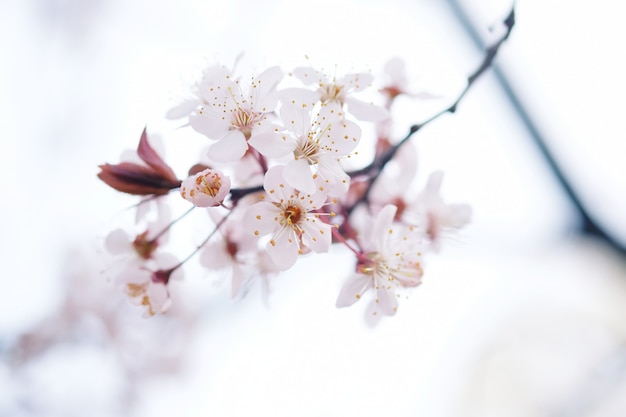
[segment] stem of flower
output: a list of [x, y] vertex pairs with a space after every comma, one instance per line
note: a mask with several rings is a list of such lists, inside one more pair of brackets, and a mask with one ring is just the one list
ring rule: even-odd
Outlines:
[[359, 251], [350, 244], [339, 231], [337, 227], [332, 226], [331, 229], [334, 238], [338, 241], [343, 244], [351, 251], [355, 254], [359, 261], [362, 261], [368, 259], [366, 258], [365, 258], [363, 253]]
[[171, 269], [171, 272], [179, 268], [196, 254], [199, 250], [203, 248], [206, 244], [214, 235], [220, 228], [232, 213], [232, 211], [229, 211], [216, 225], [214, 229], [209, 234], [189, 255], [178, 264]]
[[167, 226], [151, 239], [150, 243], [154, 243], [155, 242], [163, 235], [175, 224], [189, 214], [195, 207], [196, 206], [193, 206], [185, 212], [180, 216], [168, 224]]
[[254, 148], [250, 147], [251, 154], [252, 154], [259, 164], [264, 174], [265, 173], [266, 173], [268, 169], [267, 162], [264, 156]]

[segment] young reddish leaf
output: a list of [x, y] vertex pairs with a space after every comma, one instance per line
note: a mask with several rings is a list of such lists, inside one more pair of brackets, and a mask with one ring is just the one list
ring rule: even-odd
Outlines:
[[176, 176], [172, 169], [168, 166], [150, 145], [147, 138], [146, 128], [144, 128], [140, 140], [137, 151], [140, 158], [145, 162], [157, 173], [163, 178], [172, 182], [176, 182], [177, 180]]
[[165, 178], [151, 168], [132, 163], [125, 162], [116, 165], [106, 164], [100, 165], [101, 172], [97, 176], [108, 185], [117, 190], [126, 193], [136, 195], [161, 195], [166, 194], [172, 189], [178, 188], [182, 182], [176, 179], [172, 181], [168, 178]]

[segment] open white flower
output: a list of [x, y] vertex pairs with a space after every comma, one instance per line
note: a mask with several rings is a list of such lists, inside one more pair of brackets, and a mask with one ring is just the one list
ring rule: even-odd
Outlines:
[[363, 237], [360, 241], [364, 251], [358, 263], [356, 273], [346, 281], [339, 295], [336, 304], [338, 308], [352, 305], [367, 291], [373, 288], [375, 293], [373, 301], [370, 306], [371, 314], [376, 315], [379, 311], [386, 315], [395, 315], [398, 305], [396, 289], [406, 287], [414, 287], [420, 284], [423, 273], [421, 262], [421, 256], [419, 234], [413, 229], [392, 223], [397, 209], [394, 205], [387, 205], [378, 214], [372, 227], [363, 231]]
[[306, 85], [314, 84], [318, 87], [315, 93], [320, 102], [324, 105], [339, 113], [343, 112], [344, 104], [347, 108], [347, 111], [359, 120], [366, 121], [380, 121], [388, 117], [387, 110], [372, 103], [368, 103], [359, 99], [354, 97], [354, 93], [361, 92], [371, 85], [374, 78], [372, 74], [368, 73], [351, 73], [339, 78], [333, 77], [331, 78], [325, 74], [311, 67], [297, 67], [292, 73]]
[[269, 169], [264, 180], [264, 188], [271, 201], [261, 201], [248, 208], [244, 221], [244, 227], [256, 236], [272, 235], [266, 248], [271, 259], [280, 270], [285, 270], [294, 265], [299, 254], [303, 253], [307, 248], [319, 253], [328, 251], [331, 243], [331, 226], [320, 220], [320, 214], [315, 212], [323, 206], [327, 196], [325, 192], [319, 192], [312, 194], [302, 193], [287, 184], [283, 177], [283, 166], [276, 166]]
[[350, 179], [340, 164], [340, 160], [352, 153], [359, 142], [361, 135], [361, 129], [356, 123], [339, 117], [328, 107], [313, 106], [305, 104], [290, 104], [283, 105], [281, 112], [281, 118], [287, 130], [281, 134], [259, 134], [249, 142], [263, 154], [270, 157], [280, 157], [293, 153], [293, 159], [286, 164], [284, 174], [286, 182], [291, 186], [305, 193], [314, 193], [318, 187], [324, 188], [333, 195], [342, 195], [347, 191]]
[[213, 160], [219, 162], [233, 162], [242, 158], [248, 149], [248, 140], [258, 132], [267, 129], [272, 132], [269, 116], [275, 109], [278, 99], [276, 92], [276, 88], [283, 75], [280, 67], [271, 67], [256, 77], [248, 84], [233, 78], [229, 72], [217, 71], [213, 75], [217, 78], [205, 82], [208, 91], [202, 92], [203, 104], [189, 117], [190, 124], [194, 129], [210, 138], [218, 141], [209, 148], [209, 157]]

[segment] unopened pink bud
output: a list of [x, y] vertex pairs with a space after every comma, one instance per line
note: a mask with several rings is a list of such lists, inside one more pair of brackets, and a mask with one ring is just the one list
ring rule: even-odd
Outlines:
[[181, 183], [181, 196], [195, 205], [199, 207], [210, 207], [219, 206], [227, 196], [230, 190], [230, 178], [218, 170], [206, 169], [198, 173], [189, 177]]

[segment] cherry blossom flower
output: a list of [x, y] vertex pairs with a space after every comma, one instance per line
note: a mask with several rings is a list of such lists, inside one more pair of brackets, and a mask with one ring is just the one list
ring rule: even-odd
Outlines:
[[368, 199], [371, 204], [375, 209], [379, 209], [388, 204], [392, 204], [397, 207], [396, 220], [401, 219], [409, 203], [407, 190], [411, 188], [411, 183], [415, 177], [417, 170], [417, 152], [413, 143], [406, 143], [397, 151], [392, 159], [378, 177], [376, 181], [372, 186]]
[[388, 104], [396, 97], [399, 95], [408, 93], [408, 81], [406, 75], [404, 60], [397, 58], [393, 58], [386, 62], [384, 67], [384, 71], [389, 80], [388, 84], [381, 90], [388, 98]]
[[320, 214], [315, 212], [323, 206], [327, 195], [322, 191], [312, 194], [302, 193], [287, 184], [283, 177], [284, 167], [276, 166], [269, 169], [264, 180], [264, 188], [271, 201], [261, 201], [248, 208], [244, 221], [244, 227], [257, 236], [272, 235], [266, 246], [267, 252], [272, 260], [279, 270], [286, 270], [295, 264], [298, 255], [304, 253], [308, 248], [318, 253], [327, 252], [331, 243], [331, 226], [320, 220]]
[[404, 212], [402, 217], [404, 221], [415, 226], [424, 232], [429, 238], [433, 248], [438, 251], [441, 238], [447, 232], [456, 230], [464, 226], [470, 222], [471, 214], [471, 207], [466, 204], [449, 204], [445, 203], [440, 194], [440, 190], [444, 172], [436, 171], [430, 175], [424, 190], [420, 193], [414, 201], [408, 203], [408, 207]]
[[412, 90], [410, 87], [406, 72], [406, 65], [404, 60], [396, 57], [387, 61], [384, 67], [384, 72], [388, 80], [387, 84], [380, 91], [386, 96], [387, 100], [387, 109], [398, 95], [405, 95], [412, 98], [429, 99], [439, 98], [440, 97], [424, 90]]
[[284, 174], [286, 182], [291, 186], [305, 193], [314, 193], [319, 186], [326, 187], [332, 195], [341, 195], [347, 191], [350, 179], [341, 166], [340, 160], [348, 156], [358, 144], [361, 136], [361, 129], [356, 123], [340, 118], [332, 113], [328, 107], [312, 107], [308, 105], [296, 105], [286, 104], [281, 108], [281, 117], [287, 131], [280, 135], [272, 134], [260, 134], [249, 142], [265, 156], [277, 158], [292, 153], [294, 158], [285, 165]]
[[[327, 106], [333, 111], [343, 116], [343, 107], [347, 106], [347, 111], [359, 120], [366, 121], [379, 121], [388, 117], [388, 112], [382, 107], [366, 102], [354, 97], [354, 93], [361, 92], [371, 85], [374, 78], [372, 74], [368, 73], [351, 73], [339, 78], [333, 77], [331, 78], [325, 74], [311, 67], [297, 67], [292, 73], [306, 85], [315, 85], [318, 87], [315, 93], [318, 99], [323, 105]], [[292, 94], [295, 89], [289, 89]], [[306, 95], [302, 97], [310, 97], [310, 95]]]
[[218, 170], [206, 169], [193, 175], [192, 175], [182, 182], [181, 189], [181, 196], [195, 205], [199, 207], [212, 207], [219, 206], [227, 196], [230, 190], [230, 178]]
[[[267, 252], [259, 250], [257, 238], [242, 227], [242, 216], [236, 215], [244, 211], [237, 210], [219, 229], [224, 239], [213, 239], [206, 244], [200, 256], [200, 263], [208, 269], [214, 271], [224, 271], [230, 275], [231, 283], [231, 296], [234, 298], [243, 294], [251, 284], [254, 278], [260, 278], [265, 281], [270, 276], [279, 272], [275, 265], [267, 258]], [[214, 213], [210, 212], [216, 223], [220, 221]], [[247, 199], [243, 200], [238, 205], [245, 205]]]
[[134, 304], [146, 307], [144, 316], [149, 317], [159, 313], [163, 313], [167, 311], [171, 304], [167, 287], [168, 283], [173, 274], [177, 278], [181, 277], [182, 272], [180, 268], [172, 268], [178, 264], [176, 259], [172, 254], [157, 252], [158, 241], [150, 237], [150, 230], [139, 235], [133, 239], [128, 233], [121, 229], [117, 229], [109, 234], [105, 241], [105, 247], [111, 254], [122, 257], [114, 275], [114, 282], [123, 287], [130, 299]]
[[356, 273], [347, 280], [341, 290], [336, 303], [337, 307], [350, 306], [360, 299], [366, 291], [373, 289], [375, 294], [369, 310], [373, 315], [377, 315], [379, 311], [385, 315], [395, 315], [398, 305], [396, 290], [399, 288], [414, 287], [420, 284], [423, 273], [421, 262], [421, 256], [419, 236], [415, 229], [392, 223], [397, 209], [394, 205], [387, 205], [378, 214], [372, 227], [362, 231], [363, 238], [359, 240], [364, 250], [359, 258]]
[[248, 147], [247, 141], [260, 131], [266, 130], [273, 131], [269, 117], [275, 109], [278, 99], [276, 88], [282, 77], [282, 72], [279, 67], [271, 67], [253, 79], [246, 85], [238, 79], [234, 79], [230, 73], [225, 71], [217, 71], [211, 80], [206, 82], [207, 91], [203, 92], [203, 104], [191, 114], [189, 121], [192, 128], [211, 139], [218, 140], [209, 149], [209, 157], [213, 160], [219, 162], [234, 162], [243, 157]]
[[166, 115], [170, 119], [177, 119], [183, 117], [188, 117], [200, 106], [210, 104], [215, 96], [215, 91], [219, 84], [225, 78], [230, 78], [233, 72], [225, 66], [219, 65], [213, 65], [204, 69], [200, 82], [193, 86], [193, 91], [190, 92], [190, 97], [186, 99], [168, 111]]

